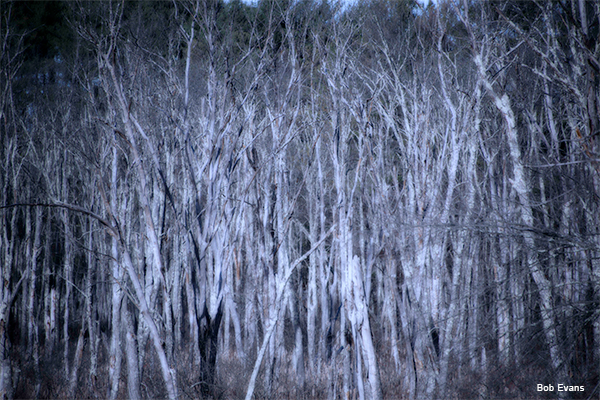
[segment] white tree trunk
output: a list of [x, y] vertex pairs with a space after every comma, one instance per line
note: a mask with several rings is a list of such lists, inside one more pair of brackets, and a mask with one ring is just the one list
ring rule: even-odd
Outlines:
[[303, 255], [294, 261], [285, 271], [281, 271], [277, 276], [277, 296], [274, 303], [275, 310], [271, 319], [265, 324], [266, 328], [262, 344], [258, 353], [250, 380], [248, 386], [245, 399], [251, 400], [253, 396], [257, 376], [264, 356], [272, 335], [276, 327], [279, 318], [285, 291], [285, 287], [288, 283], [291, 276], [299, 265], [315, 251], [328, 237], [334, 231], [335, 225], [333, 225], [327, 233], [308, 251]]
[[[112, 237], [111, 240], [111, 291], [112, 295], [111, 300], [111, 334], [109, 356], [109, 391], [106, 397], [112, 400], [116, 398], [118, 394], [121, 365], [121, 355], [122, 353], [120, 340], [121, 332], [121, 306], [123, 295], [122, 289], [123, 285], [123, 273], [119, 261], [118, 241], [116, 237]], [[112, 152], [111, 181], [110, 192], [110, 208], [114, 214], [118, 208], [117, 205], [117, 189], [118, 169], [117, 148], [113, 141]]]
[[[481, 78], [496, 107], [503, 117], [506, 125], [506, 133], [512, 164], [513, 177], [511, 183], [519, 198], [522, 223], [528, 228], [534, 226], [533, 215], [529, 193], [530, 183], [522, 162], [521, 151], [519, 147], [517, 127], [516, 121], [509, 98], [506, 94], [500, 95], [496, 92], [489, 80], [487, 74], [481, 54], [476, 54], [474, 59]], [[551, 284], [542, 271], [534, 253], [535, 245], [534, 239], [530, 230], [525, 230], [523, 235], [527, 246], [527, 266], [539, 290], [541, 315], [544, 332], [550, 353], [550, 360], [558, 379], [564, 379], [562, 359], [558, 341], [558, 335], [555, 324]]]
[[140, 375], [137, 350], [136, 338], [134, 332], [134, 328], [131, 314], [126, 304], [124, 304], [122, 308], [122, 320], [125, 325], [125, 343], [126, 348], [125, 350], [127, 365], [127, 388], [128, 398], [132, 400], [141, 399], [140, 388]]

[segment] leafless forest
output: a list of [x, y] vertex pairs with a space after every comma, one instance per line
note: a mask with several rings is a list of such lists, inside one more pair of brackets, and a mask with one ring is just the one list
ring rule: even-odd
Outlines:
[[0, 73], [0, 398], [338, 399], [599, 398], [600, 392], [600, 1], [446, 0], [425, 9], [412, 1], [372, 0], [351, 5], [315, 0], [264, 0], [251, 4], [236, 1], [200, 0], [188, 1], [1, 2]]

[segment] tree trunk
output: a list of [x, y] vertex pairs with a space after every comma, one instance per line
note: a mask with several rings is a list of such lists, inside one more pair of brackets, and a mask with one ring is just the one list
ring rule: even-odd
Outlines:
[[[513, 176], [511, 183], [519, 198], [522, 222], [526, 228], [533, 228], [533, 215], [529, 192], [530, 183], [522, 162], [518, 139], [517, 127], [515, 118], [509, 98], [506, 94], [499, 96], [489, 81], [481, 54], [475, 54], [475, 61], [481, 78], [496, 107], [503, 117], [506, 125], [506, 137], [508, 142], [513, 169]], [[550, 353], [550, 360], [558, 380], [564, 381], [563, 366], [558, 340], [558, 335], [554, 319], [552, 288], [551, 284], [540, 269], [539, 263], [534, 254], [535, 242], [530, 230], [526, 230], [523, 234], [527, 248], [527, 266], [537, 286], [540, 296], [541, 315], [544, 333]]]
[[122, 321], [124, 321], [125, 327], [124, 335], [125, 334], [126, 347], [125, 354], [126, 352], [127, 370], [127, 391], [129, 399], [134, 400], [141, 399], [140, 388], [140, 374], [138, 361], [137, 342], [132, 319], [131, 312], [127, 304], [123, 304], [122, 311]]

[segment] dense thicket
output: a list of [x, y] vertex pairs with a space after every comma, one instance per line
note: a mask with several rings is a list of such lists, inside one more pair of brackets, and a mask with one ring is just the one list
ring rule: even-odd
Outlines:
[[[132, 398], [533, 398], [537, 397], [596, 398], [600, 391], [600, 3], [588, 0], [443, 2], [425, 9], [410, 1], [372, 0], [343, 8], [324, 1], [258, 1], [254, 6], [237, 1], [206, 0], [166, 2], [3, 2], [1, 7], [0, 188], [0, 393], [3, 398], [55, 397]], [[553, 392], [538, 391], [538, 384], [553, 385]]]

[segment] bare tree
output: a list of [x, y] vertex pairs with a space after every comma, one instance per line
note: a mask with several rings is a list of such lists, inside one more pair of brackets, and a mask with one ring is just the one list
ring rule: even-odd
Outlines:
[[[535, 384], [549, 380], [567, 384], [589, 396], [597, 383], [600, 325], [598, 315], [598, 200], [600, 173], [598, 166], [598, 78], [600, 5], [582, 0], [555, 2], [440, 2], [425, 8], [411, 2], [369, 1], [346, 7], [319, 1], [261, 1], [256, 3], [190, 0], [184, 2], [14, 3], [2, 8], [0, 123], [0, 256], [2, 260], [0, 298], [0, 393], [7, 397], [209, 397], [406, 398], [539, 396]], [[540, 354], [549, 354], [548, 365], [540, 363]]]

